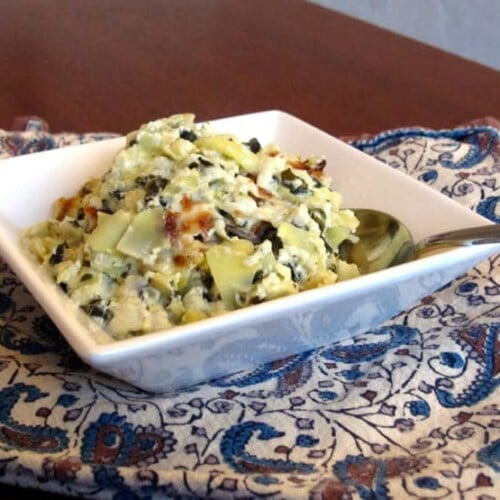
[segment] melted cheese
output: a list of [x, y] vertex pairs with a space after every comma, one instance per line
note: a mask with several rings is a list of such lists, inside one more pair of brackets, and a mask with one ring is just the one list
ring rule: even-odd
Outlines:
[[339, 209], [341, 198], [331, 187], [331, 181], [324, 171], [325, 161], [317, 157], [303, 159], [284, 153], [274, 144], [262, 148], [255, 138], [245, 143], [233, 135], [216, 133], [207, 125], [196, 125], [193, 114], [183, 114], [150, 122], [128, 136], [126, 147], [118, 153], [109, 169], [102, 178], [89, 180], [74, 197], [57, 200], [54, 218], [29, 229], [23, 237], [27, 247], [73, 300], [118, 339], [224, 313], [229, 310], [335, 282], [338, 277], [337, 269], [350, 278], [357, 272], [340, 260], [337, 247], [345, 239], [352, 238], [357, 224], [352, 212]]

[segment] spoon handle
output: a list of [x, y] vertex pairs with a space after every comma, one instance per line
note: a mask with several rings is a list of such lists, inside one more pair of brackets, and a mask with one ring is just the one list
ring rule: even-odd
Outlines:
[[415, 250], [417, 254], [440, 249], [444, 247], [453, 247], [500, 243], [500, 224], [494, 224], [483, 226], [466, 228], [442, 233], [425, 238], [417, 244]]

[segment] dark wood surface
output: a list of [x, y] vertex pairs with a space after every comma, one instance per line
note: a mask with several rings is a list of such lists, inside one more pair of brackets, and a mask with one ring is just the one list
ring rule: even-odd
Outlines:
[[9, 128], [14, 116], [36, 114], [45, 118], [53, 131], [105, 131], [126, 132], [151, 119], [177, 112], [194, 111], [199, 119], [208, 119], [267, 109], [283, 109], [336, 135], [378, 131], [392, 127], [414, 125], [445, 127], [487, 115], [500, 115], [500, 73], [303, 1], [285, 0], [84, 0], [0, 0], [0, 128]]
[[[347, 135], [380, 131], [392, 127], [418, 125], [436, 128], [452, 126], [485, 116], [500, 117], [500, 76], [498, 72], [311, 4], [296, 0], [43, 0], [0, 0], [0, 128], [10, 128], [15, 116], [36, 115], [46, 118], [52, 131], [110, 131], [124, 133], [149, 120], [177, 112], [193, 112], [202, 120], [268, 109], [285, 110], [335, 135]], [[22, 490], [0, 484], [0, 499], [16, 499]], [[52, 494], [29, 491], [38, 500], [61, 498]]]

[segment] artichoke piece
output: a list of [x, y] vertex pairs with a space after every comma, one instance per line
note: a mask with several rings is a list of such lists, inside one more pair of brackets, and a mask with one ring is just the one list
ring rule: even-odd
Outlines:
[[204, 312], [197, 310], [188, 310], [183, 314], [182, 319], [182, 323], [185, 324], [191, 323], [197, 321], [207, 318], [207, 316]]
[[329, 227], [325, 232], [324, 236], [325, 240], [332, 249], [337, 249], [341, 243], [349, 237], [350, 232], [347, 228], [339, 227]]
[[339, 281], [342, 281], [360, 276], [360, 272], [356, 264], [352, 264], [348, 263], [341, 259], [338, 259], [336, 266], [336, 271]]
[[150, 285], [162, 294], [165, 298], [171, 298], [175, 292], [181, 293], [184, 291], [189, 282], [190, 272], [189, 268], [181, 271], [172, 271], [170, 275], [165, 274], [164, 272], [150, 271], [146, 272], [146, 277], [148, 278]]
[[164, 153], [170, 158], [175, 161], [181, 161], [194, 151], [195, 147], [193, 143], [189, 141], [182, 138], [179, 138], [172, 143], [167, 145], [163, 149]]
[[202, 150], [213, 150], [228, 158], [235, 160], [243, 169], [249, 173], [257, 173], [257, 155], [237, 139], [230, 135], [218, 135], [198, 138], [195, 142], [195, 145]]
[[[278, 236], [283, 243], [285, 249], [292, 252], [300, 265], [306, 272], [306, 274], [316, 274], [326, 271], [326, 262], [327, 256], [324, 242], [320, 236], [304, 229], [299, 228], [287, 222], [283, 222], [278, 229]], [[309, 279], [305, 276], [296, 275], [293, 279], [304, 283]]]
[[249, 263], [248, 258], [254, 253], [254, 246], [249, 241], [238, 239], [234, 239], [212, 247], [206, 252], [206, 259], [217, 288], [225, 305], [229, 309], [233, 309], [237, 306], [236, 299], [236, 293], [247, 292], [252, 286], [252, 281], [255, 274], [262, 264], [258, 261]]
[[319, 237], [304, 229], [299, 228], [287, 222], [283, 222], [278, 229], [278, 236], [282, 241], [285, 246], [298, 248], [306, 251], [312, 255], [317, 255], [324, 254], [324, 250], [320, 250], [322, 246], [324, 247], [322, 240]]
[[170, 127], [176, 129], [181, 127], [185, 127], [189, 129], [194, 127], [195, 119], [195, 115], [192, 113], [181, 113], [179, 114], [174, 114], [167, 117], [159, 120], [162, 126], [166, 127]]
[[91, 267], [95, 270], [106, 274], [116, 280], [127, 275], [133, 269], [134, 259], [125, 256], [117, 252], [94, 252], [91, 258]]
[[159, 272], [148, 272], [146, 275], [151, 285], [165, 295], [170, 297], [172, 292], [172, 286], [168, 278], [163, 274]]
[[271, 253], [269, 258], [266, 256], [265, 260], [268, 260], [273, 266], [268, 274], [256, 282], [249, 293], [246, 298], [246, 303], [251, 304], [258, 303], [264, 300], [269, 300], [293, 294], [298, 292], [298, 285], [292, 279], [290, 268], [275, 261], [274, 257]]
[[102, 273], [94, 273], [89, 273], [89, 275], [85, 281], [80, 281], [80, 284], [71, 291], [70, 296], [73, 301], [79, 305], [83, 305], [95, 300], [99, 300], [107, 298], [112, 294], [113, 283], [110, 277]]
[[136, 140], [139, 144], [143, 151], [153, 154], [158, 152], [159, 148], [159, 144], [160, 142], [153, 132], [146, 130], [140, 130], [136, 136]]
[[120, 210], [111, 215], [103, 212], [98, 212], [97, 226], [89, 236], [87, 242], [91, 249], [96, 252], [113, 252], [118, 242], [129, 225], [131, 218], [131, 214], [122, 210]]
[[165, 240], [165, 235], [163, 229], [163, 209], [158, 208], [144, 210], [135, 216], [118, 243], [116, 248], [123, 253], [139, 259], [146, 257], [155, 249], [163, 245]]
[[314, 207], [323, 206], [327, 203], [330, 203], [333, 211], [339, 210], [342, 199], [340, 194], [326, 187], [323, 186], [315, 188], [313, 192], [313, 196], [307, 201], [309, 207]]

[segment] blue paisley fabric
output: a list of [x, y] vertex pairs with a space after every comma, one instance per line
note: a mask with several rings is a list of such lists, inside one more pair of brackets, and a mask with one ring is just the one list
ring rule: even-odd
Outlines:
[[[5, 263], [0, 260], [0, 481], [82, 497], [124, 499], [181, 498], [307, 498], [311, 499], [432, 498], [494, 499], [500, 490], [500, 256], [496, 255], [377, 328], [354, 338], [164, 396], [152, 396], [94, 371], [76, 357], [51, 322]], [[498, 126], [476, 124], [449, 130], [410, 128], [392, 130], [350, 142], [356, 147], [415, 178], [495, 222], [500, 222], [500, 146]], [[33, 122], [22, 132], [0, 131], [0, 158], [107, 138], [110, 134], [49, 134]]]

